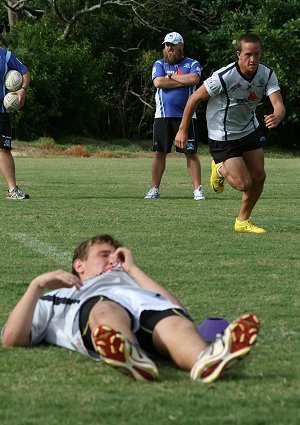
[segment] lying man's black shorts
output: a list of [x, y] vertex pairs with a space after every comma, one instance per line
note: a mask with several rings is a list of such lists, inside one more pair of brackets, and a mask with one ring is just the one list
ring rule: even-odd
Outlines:
[[[179, 316], [183, 316], [191, 320], [191, 318], [184, 310], [174, 309], [166, 309], [168, 310], [159, 311], [147, 310], [143, 311], [140, 317], [140, 327], [135, 334], [138, 342], [141, 348], [150, 354], [157, 355], [159, 354], [153, 344], [152, 337], [153, 331], [158, 322], [167, 317], [176, 315]], [[91, 337], [91, 332], [88, 321], [90, 312], [96, 303], [107, 300], [113, 301], [106, 297], [102, 296], [99, 296], [88, 299], [82, 306], [80, 310], [79, 325], [85, 347], [91, 351], [95, 351]], [[125, 309], [129, 315], [132, 321], [132, 316], [130, 312]]]

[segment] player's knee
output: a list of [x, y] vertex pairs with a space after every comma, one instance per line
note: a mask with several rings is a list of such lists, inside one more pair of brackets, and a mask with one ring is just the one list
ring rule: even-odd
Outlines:
[[89, 319], [91, 322], [91, 319], [95, 319], [98, 321], [105, 321], [106, 318], [114, 316], [118, 316], [122, 315], [125, 311], [123, 307], [122, 307], [118, 304], [112, 301], [104, 300], [106, 301], [101, 301], [97, 302], [91, 310], [90, 312]]
[[266, 177], [266, 173], [265, 175], [264, 169], [263, 171], [256, 173], [252, 175], [252, 187], [256, 186], [260, 186], [264, 184]]
[[259, 183], [262, 184], [264, 183], [266, 179], [266, 175], [265, 171], [260, 172], [258, 175], [255, 176], [253, 180], [254, 180]]
[[257, 173], [248, 178], [246, 178], [238, 182], [237, 181], [236, 188], [241, 191], [245, 192], [249, 191], [258, 185], [263, 185], [266, 178], [266, 175], [264, 171]]
[[250, 177], [236, 182], [235, 188], [240, 191], [245, 192], [251, 190], [252, 186], [252, 180]]
[[156, 151], [155, 154], [155, 158], [158, 160], [165, 160], [165, 159], [167, 155], [167, 153], [165, 152]]

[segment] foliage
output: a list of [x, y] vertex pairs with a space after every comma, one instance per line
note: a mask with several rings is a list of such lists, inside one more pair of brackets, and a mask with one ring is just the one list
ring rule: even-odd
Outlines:
[[[94, 0], [45, 2], [41, 0], [24, 0], [24, 2], [14, 2], [20, 7], [26, 7], [39, 12], [34, 14], [23, 11], [23, 20], [12, 27], [9, 34], [2, 30], [2, 43], [9, 43], [9, 48], [29, 67], [32, 77], [31, 89], [28, 93], [26, 107], [13, 116], [15, 135], [21, 138], [30, 138], [42, 136], [55, 136], [59, 133], [74, 133], [101, 138], [124, 137], [133, 138], [150, 137], [154, 111], [154, 90], [151, 80], [151, 65], [161, 54], [161, 42], [165, 33], [175, 30], [184, 34], [186, 55], [200, 60], [205, 78], [210, 72], [236, 59], [235, 40], [244, 32], [251, 31], [259, 34], [263, 42], [263, 61], [274, 68], [279, 79], [287, 109], [287, 116], [283, 123], [276, 131], [272, 131], [272, 143], [281, 145], [280, 138], [288, 134], [292, 146], [300, 127], [299, 118], [300, 72], [295, 63], [300, 54], [299, 20], [300, 4], [297, 0], [267, 0], [263, 2], [256, 0], [214, 0], [210, 2], [203, 0], [182, 0], [172, 1], [142, 0], [138, 2], [133, 0], [101, 2]], [[267, 99], [257, 113], [262, 116], [269, 103]], [[4, 18], [5, 9], [1, 7], [0, 12]], [[199, 115], [203, 116], [203, 110], [199, 109]], [[7, 20], [3, 19], [7, 28]]]
[[[27, 97], [26, 108], [19, 114], [14, 115], [17, 130], [21, 128], [23, 133], [15, 135], [22, 137], [33, 138], [39, 135], [55, 135], [67, 128], [75, 133], [97, 132], [99, 127], [95, 124], [99, 121], [99, 114], [107, 105], [111, 97], [111, 91], [112, 87], [109, 79], [107, 70], [113, 62], [113, 54], [109, 52], [102, 52], [98, 60], [93, 57], [89, 41], [85, 40], [70, 45], [64, 41], [57, 43], [57, 32], [49, 29], [48, 25], [41, 26], [44, 20], [34, 24], [23, 22], [15, 29], [15, 36], [21, 40], [15, 50], [16, 55], [29, 67], [32, 77], [31, 88]], [[29, 45], [25, 43], [29, 36], [36, 40]]]

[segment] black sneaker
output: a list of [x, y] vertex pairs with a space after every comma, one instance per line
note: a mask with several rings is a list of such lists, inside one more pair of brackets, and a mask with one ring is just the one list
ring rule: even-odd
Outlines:
[[29, 194], [25, 193], [17, 186], [16, 187], [11, 190], [12, 191], [7, 191], [6, 198], [9, 199], [24, 199], [29, 198]]

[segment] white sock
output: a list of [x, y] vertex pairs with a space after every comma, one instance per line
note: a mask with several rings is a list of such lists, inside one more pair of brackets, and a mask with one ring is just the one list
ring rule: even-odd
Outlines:
[[223, 164], [221, 164], [217, 167], [216, 171], [219, 177], [222, 178], [224, 177], [222, 175], [219, 171], [220, 169]]

